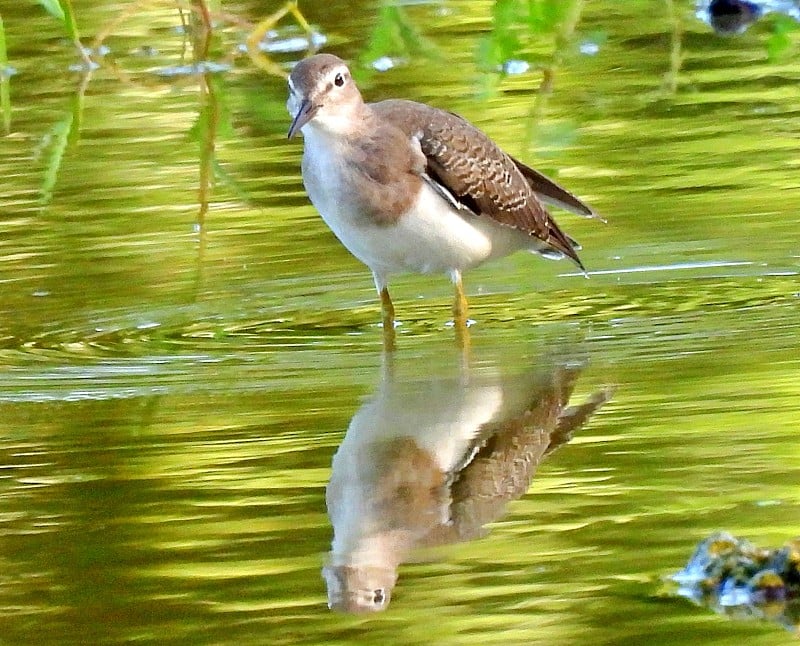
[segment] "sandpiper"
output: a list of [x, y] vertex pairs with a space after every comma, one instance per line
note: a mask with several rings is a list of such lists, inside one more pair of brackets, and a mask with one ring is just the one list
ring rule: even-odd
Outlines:
[[304, 141], [302, 176], [308, 195], [321, 216], [345, 247], [371, 269], [382, 306], [384, 333], [393, 335], [394, 310], [388, 289], [389, 278], [401, 272], [448, 273], [455, 287], [454, 318], [458, 329], [466, 325], [467, 303], [463, 290], [461, 273], [486, 261], [524, 249], [552, 258], [568, 257], [583, 271], [576, 242], [561, 230], [542, 203], [554, 204], [588, 218], [596, 215], [590, 207], [556, 183], [502, 151], [488, 136], [458, 115], [417, 102], [397, 99], [365, 103], [344, 60], [330, 54], [319, 54], [298, 62], [289, 76], [288, 110], [293, 119], [288, 134], [289, 139], [302, 130]]

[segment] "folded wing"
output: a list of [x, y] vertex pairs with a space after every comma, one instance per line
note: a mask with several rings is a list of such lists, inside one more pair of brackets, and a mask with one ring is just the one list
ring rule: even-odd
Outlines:
[[583, 270], [582, 264], [575, 249], [578, 245], [562, 231], [543, 205], [542, 200], [558, 205], [585, 216], [594, 215], [591, 209], [570, 193], [536, 171], [522, 164], [505, 153], [486, 135], [459, 116], [423, 104], [401, 100], [387, 100], [370, 106], [383, 118], [391, 121], [408, 136], [417, 138], [427, 161], [427, 174], [430, 180], [439, 185], [437, 189], [457, 206], [468, 209], [477, 215], [491, 218], [499, 223], [522, 231], [546, 244], [554, 251], [570, 258]]

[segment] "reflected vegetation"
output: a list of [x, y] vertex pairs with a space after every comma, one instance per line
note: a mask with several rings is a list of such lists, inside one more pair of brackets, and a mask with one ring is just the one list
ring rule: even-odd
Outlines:
[[323, 569], [331, 609], [347, 612], [381, 611], [388, 606], [402, 563], [415, 557], [415, 550], [472, 540], [486, 535], [488, 524], [503, 516], [507, 503], [525, 494], [541, 462], [554, 451], [565, 444], [611, 396], [611, 389], [599, 390], [581, 405], [568, 404], [582, 367], [579, 361], [556, 356], [533, 361], [527, 371], [498, 364], [487, 370], [472, 370], [457, 360], [450, 375], [421, 380], [417, 366], [410, 373], [400, 360], [387, 354], [377, 390], [355, 413], [335, 456], [325, 498], [334, 533], [328, 564]]

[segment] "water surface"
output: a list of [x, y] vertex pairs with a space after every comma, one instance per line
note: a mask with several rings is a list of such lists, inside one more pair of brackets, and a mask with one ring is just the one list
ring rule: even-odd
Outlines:
[[[692, 5], [655, 1], [575, 3], [571, 28], [519, 37], [526, 73], [503, 76], [482, 69], [479, 51], [492, 35], [491, 2], [453, 2], [404, 6], [398, 15], [420, 40], [383, 74], [369, 68], [380, 13], [375, 3], [302, 5], [332, 52], [356, 62], [367, 98], [407, 97], [459, 111], [509, 150], [562, 182], [606, 216], [608, 224], [557, 213], [563, 228], [582, 243], [589, 281], [566, 265], [519, 254], [467, 274], [473, 352], [465, 362], [454, 345], [450, 319], [450, 288], [445, 277], [403, 277], [392, 286], [400, 326], [394, 366], [410, 411], [437, 386], [454, 403], [471, 383], [489, 383], [479, 401], [503, 401], [504, 387], [561, 364], [576, 369], [574, 404], [613, 384], [616, 394], [537, 469], [529, 489], [486, 526], [486, 535], [405, 559], [388, 610], [373, 616], [330, 613], [322, 573], [334, 534], [324, 501], [333, 459], [354, 416], [386, 391], [378, 305], [369, 273], [338, 244], [306, 200], [299, 175], [300, 142], [286, 142], [285, 83], [235, 53], [245, 32], [227, 24], [208, 56], [231, 67], [203, 81], [174, 68], [191, 63], [174, 9], [154, 5], [126, 18], [106, 41], [112, 53], [88, 80], [68, 69], [79, 61], [53, 18], [26, 5], [2, 6], [12, 75], [12, 124], [0, 147], [0, 639], [4, 643], [432, 643], [790, 643], [790, 632], [767, 622], [734, 622], [664, 593], [663, 577], [681, 568], [699, 540], [720, 528], [770, 547], [800, 534], [800, 392], [798, 186], [797, 56], [768, 59], [769, 18], [738, 38], [720, 39], [695, 18]], [[91, 41], [123, 5], [86, 2], [78, 8], [81, 32]], [[264, 16], [260, 3], [226, 3], [226, 10], [253, 23]], [[275, 59], [286, 66], [303, 54], [288, 52]]]

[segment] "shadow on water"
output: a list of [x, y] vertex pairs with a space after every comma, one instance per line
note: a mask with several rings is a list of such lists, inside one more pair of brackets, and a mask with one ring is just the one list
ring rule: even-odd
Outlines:
[[323, 568], [330, 608], [348, 612], [383, 611], [389, 604], [400, 564], [414, 557], [415, 550], [472, 540], [487, 533], [486, 525], [502, 517], [506, 504], [526, 493], [541, 461], [572, 438], [593, 413], [611, 397], [611, 390], [599, 390], [581, 405], [568, 405], [582, 367], [580, 361], [556, 354], [524, 362], [531, 364], [525, 371], [512, 356], [483, 370], [472, 370], [462, 361], [452, 361], [452, 373], [432, 379], [421, 379], [418, 365], [411, 371], [392, 355], [386, 355], [376, 392], [357, 410], [336, 453], [326, 497], [334, 534], [329, 563]]

